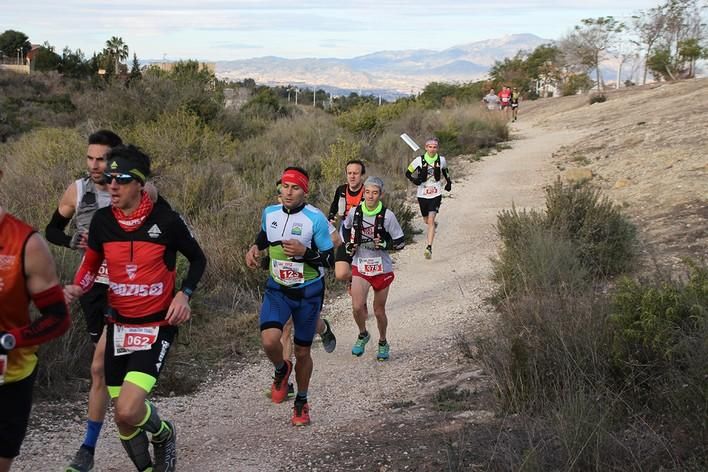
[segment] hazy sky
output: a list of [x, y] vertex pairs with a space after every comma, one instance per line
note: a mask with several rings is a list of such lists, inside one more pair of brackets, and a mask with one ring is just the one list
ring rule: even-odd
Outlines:
[[573, 27], [582, 18], [610, 15], [625, 19], [636, 11], [656, 6], [660, 0], [506, 0], [502, 1], [446, 0], [419, 1], [415, 0], [314, 0], [308, 1], [258, 0], [0, 0], [0, 30], [13, 29], [26, 33], [34, 44], [49, 41], [59, 52], [66, 44], [73, 49], [80, 48], [88, 55], [103, 48], [106, 38], [119, 35], [141, 59], [176, 59], [226, 60], [264, 56], [299, 57], [352, 57], [382, 50], [419, 49], [444, 49], [451, 46], [516, 33], [532, 33], [545, 38], [556, 39]]

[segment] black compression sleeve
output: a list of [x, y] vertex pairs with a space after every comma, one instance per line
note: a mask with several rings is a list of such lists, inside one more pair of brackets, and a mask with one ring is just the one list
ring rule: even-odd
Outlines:
[[392, 246], [394, 250], [400, 250], [404, 248], [405, 244], [405, 235], [401, 237], [396, 239], [392, 241]]
[[269, 244], [267, 237], [267, 235], [265, 231], [261, 230], [256, 237], [254, 244], [258, 247], [259, 250], [264, 250], [264, 249], [268, 248]]
[[51, 243], [59, 246], [70, 247], [71, 237], [64, 232], [66, 227], [72, 219], [64, 217], [57, 208], [52, 216], [52, 217], [45, 230], [46, 239]]
[[339, 204], [340, 194], [339, 187], [335, 192], [334, 198], [330, 206], [328, 215], [328, 219], [331, 220], [335, 219], [335, 218], [338, 213], [339, 209]]
[[446, 181], [450, 182], [451, 180], [449, 174], [449, 172], [447, 168], [443, 168], [442, 170], [444, 178], [445, 176]]
[[332, 268], [334, 265], [334, 249], [329, 249], [325, 251], [317, 251], [311, 248], [307, 248], [303, 258], [309, 265], [316, 266], [320, 266], [328, 268]]

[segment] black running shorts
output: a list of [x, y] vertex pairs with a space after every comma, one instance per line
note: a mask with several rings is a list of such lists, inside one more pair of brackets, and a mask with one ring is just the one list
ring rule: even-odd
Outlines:
[[161, 326], [156, 340], [149, 350], [136, 351], [121, 355], [115, 355], [113, 336], [115, 324], [108, 324], [105, 355], [105, 380], [110, 393], [123, 384], [126, 376], [129, 372], [138, 372], [151, 377], [156, 381], [165, 363], [167, 354], [178, 331], [177, 326]]
[[430, 212], [439, 212], [442, 196], [440, 195], [431, 199], [423, 198], [418, 198], [419, 206], [423, 217], [427, 217]]
[[21, 445], [25, 436], [31, 409], [33, 385], [36, 377], [36, 367], [32, 374], [26, 378], [19, 381], [5, 384], [0, 387], [0, 457], [10, 459], [19, 455]]
[[79, 301], [83, 312], [88, 334], [93, 342], [97, 343], [99, 340], [105, 325], [105, 316], [107, 305], [108, 284], [95, 283], [91, 289], [85, 294], [79, 298]]

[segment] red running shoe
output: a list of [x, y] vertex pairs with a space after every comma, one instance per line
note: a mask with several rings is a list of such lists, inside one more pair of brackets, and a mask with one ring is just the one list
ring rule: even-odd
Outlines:
[[292, 362], [289, 360], [284, 360], [286, 368], [284, 373], [280, 374], [276, 371], [276, 372], [273, 378], [273, 383], [271, 387], [271, 398], [274, 403], [281, 403], [288, 397], [288, 380], [292, 370]]
[[310, 424], [309, 407], [308, 402], [301, 403], [296, 401], [294, 404], [292, 420], [291, 421], [293, 426], [305, 426]]

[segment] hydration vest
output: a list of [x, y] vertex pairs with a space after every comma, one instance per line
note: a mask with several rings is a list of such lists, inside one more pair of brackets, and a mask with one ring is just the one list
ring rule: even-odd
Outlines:
[[[355, 208], [352, 223], [352, 230], [350, 240], [353, 243], [357, 245], [361, 244], [363, 223], [364, 216], [362, 207], [365, 203], [363, 202]], [[373, 238], [382, 238], [386, 233], [384, 226], [386, 207], [382, 203], [381, 210], [375, 215], [374, 230]]]
[[[436, 181], [441, 181], [441, 159], [439, 154], [433, 165], [433, 176]], [[429, 165], [424, 156], [425, 155], [421, 156], [421, 172], [422, 182], [425, 182], [428, 178], [428, 169]]]
[[97, 189], [95, 183], [88, 177], [76, 181], [77, 193], [77, 204], [74, 218], [77, 231], [86, 232], [89, 230], [90, 223], [96, 210], [110, 205], [111, 201], [110, 193]]

